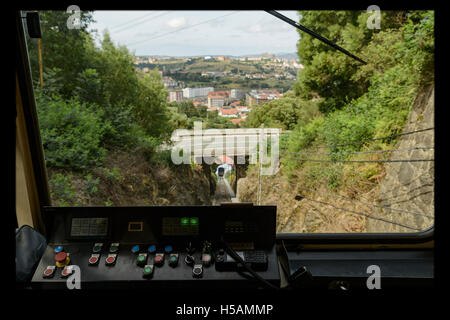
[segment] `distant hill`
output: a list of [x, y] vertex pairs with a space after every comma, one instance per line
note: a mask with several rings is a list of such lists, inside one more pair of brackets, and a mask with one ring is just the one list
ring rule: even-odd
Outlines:
[[[298, 59], [297, 53], [275, 53], [274, 55], [279, 58], [290, 59]], [[244, 57], [257, 57], [262, 56], [262, 52], [257, 54], [246, 54], [237, 56], [229, 55], [223, 55], [226, 56], [235, 58]], [[173, 56], [173, 58], [183, 58], [202, 57], [209, 56], [214, 57], [221, 56], [219, 55], [199, 55], [197, 56]], [[164, 58], [168, 58], [172, 56], [170, 56], [152, 55], [151, 57]], [[149, 57], [151, 56], [145, 55], [147, 56], [137, 56], [144, 59]]]
[[298, 59], [298, 57], [297, 53], [276, 53], [275, 56], [279, 58], [292, 59]]

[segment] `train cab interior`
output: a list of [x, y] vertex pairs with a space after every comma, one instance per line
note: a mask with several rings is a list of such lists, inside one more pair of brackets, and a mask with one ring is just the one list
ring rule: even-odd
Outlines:
[[[39, 15], [31, 11], [17, 11], [15, 19], [15, 110], [14, 115], [15, 131], [15, 233], [16, 289], [24, 292], [104, 290], [124, 289], [151, 292], [172, 292], [177, 289], [186, 292], [260, 292], [264, 293], [281, 292], [293, 295], [311, 290], [371, 292], [393, 289], [429, 289], [434, 287], [435, 258], [434, 251], [435, 237], [434, 224], [427, 228], [397, 232], [384, 231], [378, 232], [287, 232], [279, 227], [281, 206], [264, 202], [264, 198], [255, 202], [248, 201], [212, 202], [208, 204], [143, 204], [117, 205], [108, 200], [98, 204], [69, 203], [55, 205], [53, 193], [58, 182], [64, 181], [64, 170], [51, 169], [53, 181], [49, 179], [48, 161], [52, 161], [46, 151], [50, 146], [49, 141], [60, 141], [47, 129], [49, 118], [42, 119], [37, 100], [41, 99], [32, 70], [37, 63], [34, 56], [30, 57], [30, 41], [40, 41], [45, 30], [39, 26]], [[213, 163], [208, 174], [215, 177], [217, 185], [227, 183], [223, 190], [238, 192], [228, 178], [234, 174], [236, 184], [239, 189], [238, 174], [248, 167], [235, 165], [231, 161]], [[307, 201], [311, 196], [297, 195], [295, 202]], [[91, 179], [92, 191], [99, 187], [95, 179]], [[74, 148], [74, 153], [82, 158], [82, 152]], [[169, 174], [161, 175], [158, 179], [168, 179]], [[96, 75], [95, 70], [83, 75]], [[108, 172], [113, 180], [115, 171]], [[383, 224], [383, 218], [378, 218], [377, 223]], [[189, 179], [196, 179], [197, 171]], [[249, 165], [250, 171], [258, 166]], [[42, 42], [45, 55], [46, 42]], [[41, 25], [45, 21], [41, 14]]]

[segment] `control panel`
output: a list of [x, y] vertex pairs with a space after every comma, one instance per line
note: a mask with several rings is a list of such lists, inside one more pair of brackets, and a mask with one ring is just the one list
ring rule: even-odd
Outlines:
[[[32, 281], [33, 287], [48, 288], [67, 288], [67, 279], [77, 272], [82, 288], [97, 288], [182, 287], [245, 287], [254, 287], [263, 286], [255, 278], [243, 275], [249, 267], [264, 279], [279, 287], [280, 279], [275, 244], [276, 208], [272, 206], [247, 206], [243, 207], [219, 206], [191, 206], [187, 207], [83, 207], [45, 208], [46, 217], [52, 222], [51, 235], [45, 252], [37, 268]], [[229, 254], [231, 250], [244, 260], [238, 262]]]

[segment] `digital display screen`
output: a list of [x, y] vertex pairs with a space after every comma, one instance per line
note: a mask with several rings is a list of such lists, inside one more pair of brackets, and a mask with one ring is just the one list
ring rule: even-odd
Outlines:
[[143, 222], [129, 222], [128, 227], [128, 231], [139, 231], [137, 232], [143, 231]]
[[73, 237], [97, 236], [107, 236], [108, 230], [108, 218], [72, 218], [71, 231], [70, 235]]
[[199, 217], [162, 217], [162, 236], [192, 236], [198, 235], [199, 231]]

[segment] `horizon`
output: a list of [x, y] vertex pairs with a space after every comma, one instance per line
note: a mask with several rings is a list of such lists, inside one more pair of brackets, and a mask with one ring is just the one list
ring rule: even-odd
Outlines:
[[181, 55], [177, 56], [171, 55], [160, 55], [156, 54], [154, 55], [134, 55], [137, 57], [167, 57], [180, 58], [201, 57], [209, 57], [207, 56], [214, 57], [222, 56], [227, 57], [257, 57], [261, 56], [265, 54], [273, 55], [276, 57], [280, 55], [295, 55], [297, 60], [298, 58], [297, 53], [295, 52], [274, 52], [276, 53], [268, 52], [264, 52], [260, 53], [244, 54], [239, 55], [221, 54], [212, 54], [190, 55]]

